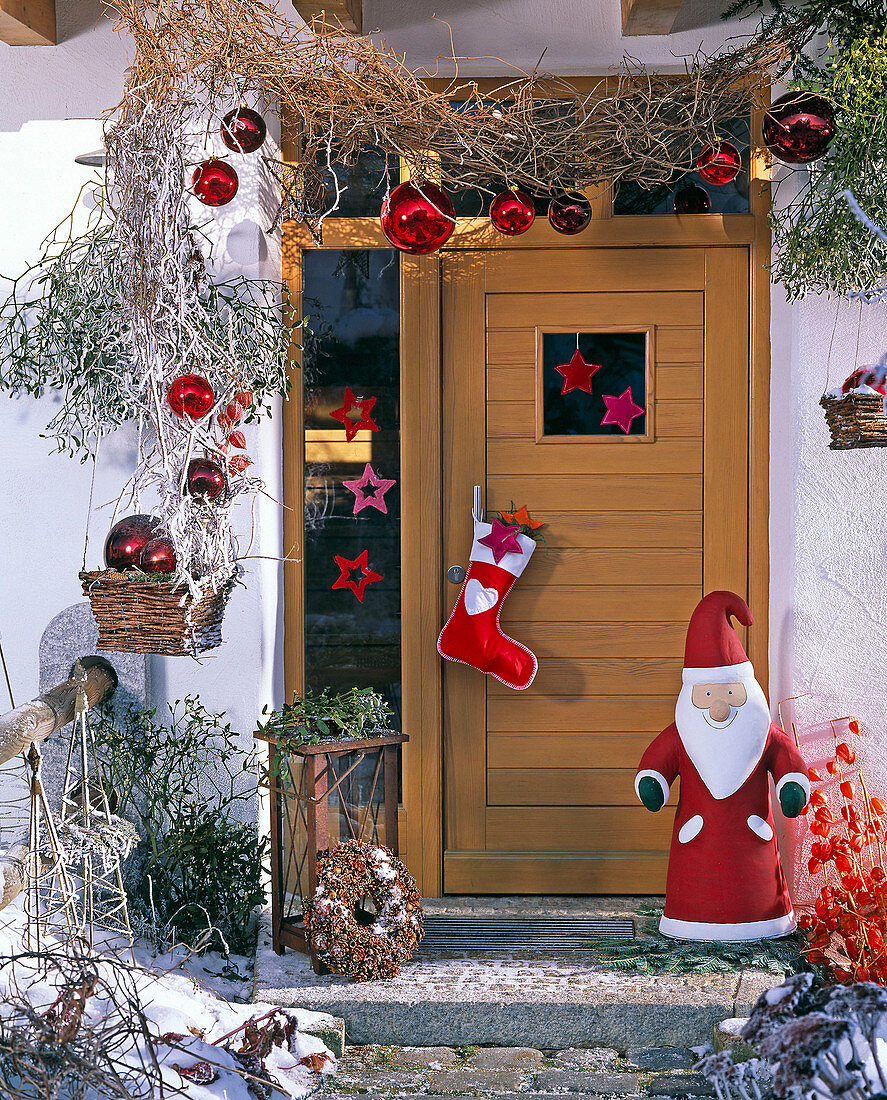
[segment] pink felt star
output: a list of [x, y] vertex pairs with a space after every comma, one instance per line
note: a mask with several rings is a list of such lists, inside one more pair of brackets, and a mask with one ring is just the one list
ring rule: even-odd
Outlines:
[[630, 432], [632, 421], [646, 412], [645, 408], [636, 404], [632, 398], [630, 385], [619, 396], [601, 395], [607, 407], [607, 411], [601, 423], [603, 425], [618, 424], [625, 434]]
[[494, 562], [498, 565], [502, 558], [508, 553], [522, 554], [523, 552], [517, 537], [520, 531], [519, 527], [505, 524], [495, 517], [492, 521], [492, 532], [479, 540], [480, 544], [489, 548], [493, 554]]
[[577, 389], [592, 395], [592, 378], [602, 368], [600, 364], [588, 364], [577, 347], [569, 363], [556, 366], [555, 370], [564, 378], [561, 395], [565, 395], [569, 392]]
[[[394, 479], [382, 479], [375, 472], [368, 462], [360, 479], [343, 482], [344, 486], [355, 494], [355, 500], [352, 514], [356, 515], [367, 506], [374, 507], [386, 515], [388, 510], [384, 497], [385, 493], [397, 483]], [[369, 486], [373, 487], [372, 491], [366, 492]]]
[[[358, 431], [364, 429], [379, 431], [379, 426], [372, 418], [371, 413], [377, 398], [356, 398], [351, 389], [346, 386], [343, 406], [330, 413], [331, 417], [341, 423], [345, 429], [347, 442], [352, 442]], [[362, 414], [360, 420], [353, 419], [349, 414], [354, 408], [358, 408]]]
[[[335, 554], [335, 561], [340, 571], [340, 575], [331, 586], [332, 589], [350, 589], [359, 601], [363, 601], [365, 590], [368, 584], [375, 583], [384, 579], [382, 575], [375, 572], [368, 567], [368, 551], [364, 550], [356, 559], [350, 560]], [[354, 573], [360, 575], [355, 578]]]

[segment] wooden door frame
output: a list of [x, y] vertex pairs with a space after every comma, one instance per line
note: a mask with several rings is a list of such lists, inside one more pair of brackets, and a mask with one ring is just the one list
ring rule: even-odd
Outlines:
[[[443, 500], [441, 438], [441, 267], [439, 255], [403, 258], [401, 286], [401, 513], [411, 519], [402, 529], [402, 649], [403, 725], [411, 740], [403, 748], [404, 847], [410, 869], [425, 897], [440, 897], [443, 883], [444, 755], [441, 660], [435, 647], [443, 616], [445, 584], [441, 544]], [[763, 150], [753, 148], [750, 160], [750, 213], [740, 214], [613, 216], [607, 193], [593, 195], [595, 217], [580, 237], [566, 237], [538, 222], [526, 236], [507, 238], [496, 232], [485, 217], [460, 219], [445, 251], [629, 247], [747, 247], [748, 255], [750, 358], [748, 404], [749, 503], [748, 518], [749, 571], [748, 591], [757, 624], [749, 641], [749, 655], [761, 683], [768, 683], [770, 351], [770, 198], [769, 167]], [[295, 385], [283, 412], [284, 468], [284, 545], [288, 559], [284, 566], [284, 676], [287, 698], [304, 683], [304, 593], [301, 573], [303, 470], [301, 386]], [[376, 218], [350, 218], [325, 222], [323, 248], [390, 248]], [[297, 303], [301, 292], [301, 251], [318, 246], [298, 222], [284, 226], [284, 276]], [[752, 119], [752, 133], [760, 132], [760, 115]]]

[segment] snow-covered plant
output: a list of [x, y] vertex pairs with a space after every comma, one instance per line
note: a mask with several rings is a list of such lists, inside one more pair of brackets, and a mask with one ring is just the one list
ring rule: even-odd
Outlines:
[[759, 1057], [737, 1066], [728, 1052], [708, 1055], [695, 1067], [713, 1083], [719, 1100], [757, 1100], [770, 1088], [777, 1098], [789, 1100], [834, 1100], [838, 1097], [860, 1100], [887, 1092], [883, 1043], [887, 1032], [887, 991], [873, 983], [815, 988], [813, 974], [794, 975], [780, 986], [767, 991], [759, 999], [740, 1036], [754, 1048]]
[[855, 739], [861, 732], [858, 721], [851, 717], [832, 720], [834, 755], [826, 764], [827, 776], [810, 767], [809, 777], [814, 786], [808, 809], [803, 812], [813, 815], [808, 828], [814, 836], [808, 866], [809, 873], [822, 884], [811, 913], [803, 914], [799, 922], [808, 939], [807, 959], [813, 965], [825, 967], [832, 977], [842, 982], [874, 980], [887, 983], [887, 871], [885, 867], [884, 835], [887, 804], [881, 799], [870, 795], [863, 773], [858, 767]]

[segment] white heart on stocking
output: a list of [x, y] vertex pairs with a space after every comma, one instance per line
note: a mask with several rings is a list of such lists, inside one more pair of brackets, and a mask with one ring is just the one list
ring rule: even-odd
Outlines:
[[492, 588], [485, 588], [475, 577], [468, 581], [465, 591], [465, 605], [468, 615], [476, 615], [492, 609], [498, 600], [498, 592]]

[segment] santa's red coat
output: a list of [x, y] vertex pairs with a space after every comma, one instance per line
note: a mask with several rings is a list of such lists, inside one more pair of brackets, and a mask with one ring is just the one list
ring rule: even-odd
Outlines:
[[[776, 725], [772, 723], [762, 753], [748, 779], [730, 796], [717, 800], [707, 788], [684, 747], [674, 723], [655, 739], [643, 755], [639, 770], [658, 772], [670, 787], [680, 775], [681, 785], [670, 850], [664, 916], [673, 920], [736, 926], [782, 918], [793, 911], [782, 869], [770, 801], [769, 774], [777, 781], [793, 773], [806, 777], [806, 766], [792, 740]], [[702, 822], [695, 834], [697, 815]]]

